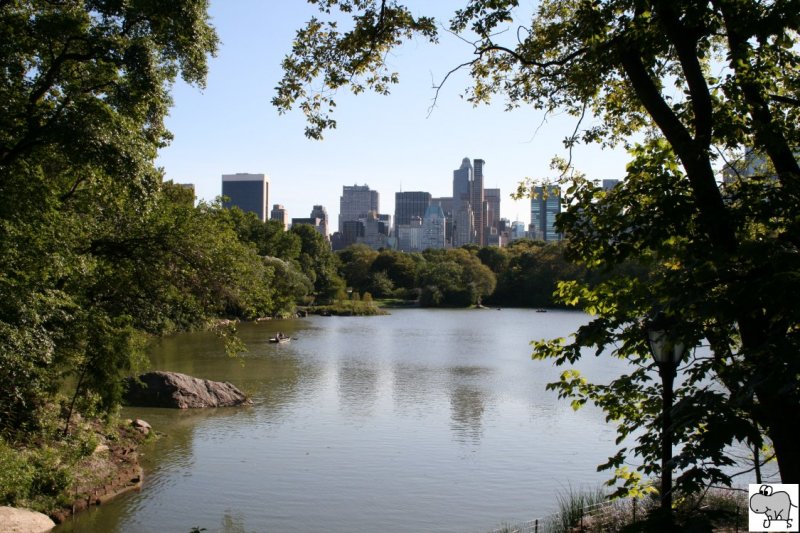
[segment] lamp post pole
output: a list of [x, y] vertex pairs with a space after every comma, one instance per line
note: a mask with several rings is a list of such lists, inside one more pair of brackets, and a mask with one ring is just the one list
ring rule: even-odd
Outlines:
[[660, 491], [662, 512], [667, 525], [672, 525], [672, 503], [673, 499], [672, 490], [672, 429], [671, 412], [673, 401], [673, 387], [677, 364], [670, 362], [658, 362], [659, 373], [662, 381], [662, 412], [661, 487]]
[[647, 323], [647, 332], [648, 342], [662, 381], [661, 474], [661, 511], [666, 528], [671, 528], [673, 522], [672, 511], [673, 496], [672, 491], [672, 438], [673, 432], [671, 414], [673, 403], [673, 387], [678, 365], [686, 351], [686, 345], [683, 341], [672, 338], [673, 331], [670, 331], [674, 325], [675, 320], [659, 313]]

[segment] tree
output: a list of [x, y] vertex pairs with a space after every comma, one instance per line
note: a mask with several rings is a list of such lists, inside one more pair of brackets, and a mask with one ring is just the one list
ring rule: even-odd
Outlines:
[[[180, 271], [157, 283], [147, 283], [169, 269], [154, 273], [138, 268], [146, 262], [163, 267], [167, 254], [160, 246], [170, 239], [166, 234], [145, 245], [161, 254], [147, 258], [140, 239], [155, 236], [141, 222], [158, 220], [163, 231], [176, 226], [158, 218], [168, 209], [161, 195], [161, 175], [153, 163], [158, 149], [170, 139], [163, 123], [170, 102], [169, 89], [179, 74], [186, 82], [202, 86], [209, 54], [215, 53], [217, 37], [208, 23], [207, 4], [204, 0], [181, 0], [167, 4], [69, 0], [62, 2], [24, 1], [0, 2], [0, 255], [0, 377], [7, 385], [0, 392], [0, 435], [23, 439], [39, 426], [41, 410], [53, 401], [66, 376], [78, 374], [79, 386], [97, 396], [104, 413], [112, 411], [119, 397], [119, 377], [141, 356], [140, 338], [147, 305], [152, 304], [166, 310], [171, 322], [192, 321], [179, 312], [197, 293], [175, 294]], [[145, 280], [127, 277], [135, 272], [146, 275]], [[115, 290], [121, 301], [105, 298]], [[123, 292], [111, 280], [131, 289]], [[105, 225], [131, 222], [131, 227]]]
[[418, 272], [419, 284], [422, 291], [420, 299], [420, 304], [428, 306], [459, 306], [480, 305], [482, 299], [493, 292], [496, 284], [496, 279], [492, 271], [480, 262], [477, 257], [462, 249], [439, 250], [429, 249], [422, 253], [427, 260]]
[[246, 212], [235, 206], [230, 208], [219, 211], [219, 215], [227, 220], [233, 227], [238, 235], [240, 240], [254, 244], [259, 255], [279, 258], [288, 261], [296, 261], [300, 255], [301, 247], [300, 239], [296, 234], [284, 230], [283, 224], [276, 220], [261, 221], [253, 212]]
[[370, 283], [370, 274], [373, 263], [378, 256], [378, 252], [366, 245], [362, 244], [354, 244], [336, 253], [339, 258], [340, 272], [349, 287], [359, 291], [368, 290]]
[[325, 300], [331, 300], [335, 298], [340, 289], [344, 287], [344, 281], [337, 273], [337, 257], [332, 251], [326, 239], [310, 225], [306, 224], [293, 225], [289, 232], [300, 238], [301, 250], [298, 259], [301, 270], [312, 282], [316, 293]]
[[[644, 338], [644, 317], [657, 310], [678, 320], [681, 337], [694, 346], [705, 338], [711, 343], [712, 357], [692, 359], [684, 370], [689, 379], [671, 419], [683, 421], [674, 433], [685, 445], [677, 460], [685, 470], [678, 482], [690, 489], [701, 481], [728, 480], [718, 467], [726, 462], [724, 447], [733, 440], [761, 440], [759, 429], [773, 442], [783, 483], [800, 482], [800, 451], [789, 432], [800, 423], [799, 308], [785, 295], [797, 292], [800, 269], [799, 167], [791, 149], [800, 145], [798, 130], [800, 106], [797, 41], [800, 9], [796, 0], [715, 0], [700, 3], [687, 0], [543, 0], [531, 20], [516, 20], [517, 0], [469, 0], [454, 15], [448, 28], [473, 42], [473, 56], [456, 67], [469, 69], [473, 82], [466, 96], [477, 104], [503, 93], [510, 109], [527, 104], [548, 112], [564, 111], [577, 117], [576, 133], [565, 141], [570, 149], [585, 141], [628, 146], [632, 155], [625, 184], [606, 195], [564, 164], [556, 166], [568, 183], [569, 210], [559, 221], [560, 229], [569, 233], [568, 254], [594, 270], [610, 269], [626, 261], [640, 263], [654, 273], [648, 285], [628, 276], [590, 286], [568, 283], [559, 290], [564, 301], [585, 305], [597, 318], [578, 331], [572, 343], [540, 343], [536, 356], [553, 356], [560, 364], [580, 359], [582, 346], [630, 358], [635, 369], [608, 388], [593, 388], [571, 372], [556, 386], [564, 394], [598, 402], [619, 424], [622, 437], [653, 421], [657, 414], [648, 407], [634, 413], [624, 403], [639, 400], [647, 407], [658, 392], [646, 385], [646, 369], [652, 368]], [[388, 51], [416, 34], [435, 41], [437, 29], [432, 18], [414, 17], [404, 5], [392, 0], [342, 0], [320, 3], [324, 13], [336, 6], [353, 18], [353, 30], [342, 33], [316, 18], [299, 32], [292, 52], [284, 61], [284, 77], [273, 102], [284, 112], [298, 101], [309, 119], [308, 135], [315, 137], [336, 123], [329, 117], [332, 93], [312, 93], [313, 81], [335, 90], [348, 85], [355, 93], [370, 87], [384, 94], [397, 78], [384, 60]], [[714, 165], [718, 149], [752, 147], [770, 162], [774, 174], [741, 180], [737, 186], [724, 191], [716, 181]], [[651, 473], [654, 438], [646, 432], [636, 449]], [[595, 115], [596, 125], [582, 129], [585, 114]], [[624, 454], [609, 460], [608, 467], [620, 465]], [[723, 384], [724, 391], [708, 386], [709, 379]], [[641, 145], [631, 144], [636, 133], [643, 133]], [[687, 409], [694, 402], [714, 410]]]
[[409, 290], [416, 287], [415, 280], [417, 267], [413, 255], [393, 250], [383, 250], [375, 259], [371, 266], [371, 272], [385, 272], [395, 287]]

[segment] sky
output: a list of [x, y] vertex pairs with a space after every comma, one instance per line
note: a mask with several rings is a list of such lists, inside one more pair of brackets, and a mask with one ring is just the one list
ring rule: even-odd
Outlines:
[[[474, 107], [460, 97], [470, 81], [464, 72], [450, 77], [440, 93], [434, 109], [430, 111], [435, 92], [433, 87], [454, 67], [470, 59], [472, 47], [444, 31], [437, 46], [418, 38], [389, 56], [389, 63], [401, 78], [388, 97], [366, 93], [355, 96], [340, 90], [335, 115], [339, 127], [326, 133], [322, 142], [304, 137], [305, 117], [299, 109], [280, 116], [270, 102], [282, 75], [280, 62], [290, 50], [294, 34], [317, 11], [303, 0], [211, 0], [210, 14], [221, 41], [217, 57], [211, 58], [206, 88], [201, 89], [178, 82], [173, 89], [174, 105], [166, 122], [175, 139], [161, 151], [156, 163], [165, 170], [165, 180], [194, 184], [198, 199], [211, 201], [221, 193], [221, 175], [242, 172], [267, 174], [270, 179], [269, 210], [273, 204], [283, 204], [290, 217], [308, 217], [314, 204], [326, 206], [333, 232], [337, 225], [340, 198], [343, 185], [366, 185], [380, 193], [380, 212], [394, 215], [394, 194], [399, 191], [428, 191], [435, 197], [452, 195], [452, 175], [464, 157], [484, 160], [484, 188], [501, 188], [501, 217], [529, 223], [530, 201], [514, 201], [509, 197], [522, 179], [554, 177], [549, 165], [553, 156], [568, 156], [562, 142], [575, 129], [575, 118], [567, 116], [544, 116], [543, 112], [527, 108], [505, 112], [502, 96], [490, 105]], [[594, 147], [578, 147], [571, 158], [576, 167], [591, 179], [618, 178], [624, 174], [625, 155]], [[433, 14], [445, 22], [465, 0], [418, 1], [415, 14]]]

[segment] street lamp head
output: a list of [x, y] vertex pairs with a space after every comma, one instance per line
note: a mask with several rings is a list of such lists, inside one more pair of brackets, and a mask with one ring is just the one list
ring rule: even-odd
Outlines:
[[674, 332], [672, 328], [675, 320], [670, 320], [660, 312], [654, 318], [649, 320], [646, 326], [649, 346], [652, 354], [656, 362], [661, 364], [666, 363], [670, 363], [677, 365], [683, 357], [687, 348], [686, 343], [682, 340], [674, 338]]

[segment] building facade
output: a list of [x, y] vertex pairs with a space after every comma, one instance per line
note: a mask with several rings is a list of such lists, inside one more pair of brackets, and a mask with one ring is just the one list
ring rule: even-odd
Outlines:
[[293, 227], [299, 225], [309, 225], [313, 227], [316, 231], [322, 235], [327, 239], [327, 235], [323, 231], [324, 225], [323, 227], [321, 219], [314, 217], [308, 218], [291, 218], [291, 226]]
[[222, 195], [228, 199], [222, 204], [225, 208], [238, 207], [244, 211], [254, 213], [264, 223], [267, 219], [267, 209], [269, 194], [269, 177], [263, 174], [236, 173], [236, 174], [222, 174]]
[[484, 185], [483, 168], [486, 162], [480, 158], [473, 161], [473, 178], [470, 197], [473, 214], [475, 237], [474, 242], [481, 246], [486, 246], [485, 231], [486, 222], [484, 212], [485, 212], [484, 201]]
[[423, 218], [427, 209], [431, 202], [431, 194], [427, 192], [417, 191], [411, 192], [399, 192], [395, 193], [395, 211], [394, 220], [396, 229], [403, 225], [409, 225], [413, 217]]
[[319, 227], [318, 231], [324, 235], [327, 239], [329, 235], [329, 220], [327, 211], [324, 206], [320, 205], [314, 205], [310, 214], [310, 218], [316, 218], [320, 220]]
[[471, 159], [464, 157], [459, 168], [453, 171], [453, 193], [451, 221], [451, 243], [453, 247], [459, 247], [474, 241], [474, 219], [471, 204], [471, 193], [473, 173]]
[[421, 217], [412, 217], [409, 223], [404, 225], [396, 226], [397, 244], [399, 250], [406, 252], [419, 252], [423, 250], [422, 245], [423, 222]]
[[534, 187], [534, 195], [531, 199], [531, 238], [536, 240], [553, 241], [557, 241], [562, 240], [562, 235], [556, 231], [554, 224], [556, 215], [561, 212], [561, 193], [560, 188], [556, 185], [545, 186], [547, 187], [538, 186]]
[[371, 190], [367, 184], [360, 186], [356, 185], [350, 186], [343, 186], [342, 196], [340, 198], [339, 221], [338, 227], [340, 232], [343, 232], [344, 222], [358, 220], [365, 220], [370, 212], [379, 213], [379, 195], [378, 191]]
[[288, 230], [289, 226], [289, 219], [288, 212], [283, 205], [278, 204], [274, 204], [272, 209], [270, 213], [270, 219], [279, 221], [283, 224], [284, 230]]
[[421, 250], [432, 249], [441, 249], [446, 247], [446, 217], [440, 205], [431, 204], [426, 211], [422, 221]]
[[[499, 188], [486, 188], [484, 191], [484, 205], [485, 235], [497, 235], [501, 233], [503, 228], [500, 227], [500, 223], [501, 217], [500, 213], [501, 193]], [[487, 241], [485, 244], [490, 245], [495, 244]]]

